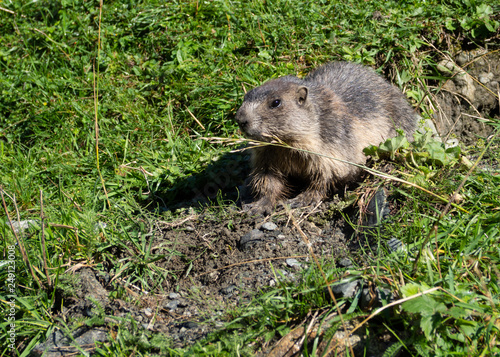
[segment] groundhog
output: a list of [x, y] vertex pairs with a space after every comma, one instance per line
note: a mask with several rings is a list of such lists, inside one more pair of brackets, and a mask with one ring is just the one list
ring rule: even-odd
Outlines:
[[305, 189], [294, 200], [304, 205], [318, 202], [334, 191], [357, 178], [362, 170], [357, 167], [333, 158], [364, 165], [366, 158], [362, 150], [371, 144], [375, 145], [396, 134], [395, 128], [401, 128], [409, 138], [415, 129], [417, 116], [401, 91], [367, 67], [348, 62], [332, 62], [320, 67], [302, 79], [291, 75], [271, 80], [247, 93], [236, 115], [237, 123], [248, 138], [267, 143], [280, 142], [289, 147], [270, 145], [257, 145], [252, 148], [252, 160], [251, 187], [256, 200], [251, 209], [261, 213], [270, 213], [276, 204], [290, 195], [298, 184]]

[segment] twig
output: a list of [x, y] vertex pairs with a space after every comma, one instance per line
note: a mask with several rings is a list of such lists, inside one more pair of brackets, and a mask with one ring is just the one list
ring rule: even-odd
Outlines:
[[1, 7], [0, 6], [0, 10], [3, 11], [13, 14], [15, 14], [15, 12], [11, 10]]
[[70, 59], [70, 56], [62, 49], [62, 45], [53, 40], [53, 39], [44, 32], [36, 28], [32, 28], [32, 30], [34, 30], [40, 33], [46, 37], [49, 40], [54, 43], [67, 58]]
[[199, 126], [204, 130], [205, 130], [205, 128], [202, 124], [194, 115], [189, 109], [186, 105], [186, 109], [188, 112]]
[[[96, 75], [95, 64], [93, 66], [93, 77], [94, 97], [95, 119], [95, 135], [96, 143], [95, 141], [96, 155], [96, 163], [97, 169], [100, 179], [106, 198], [109, 209], [113, 206], [111, 206], [107, 192], [100, 168], [99, 159], [99, 137], [98, 114], [98, 79], [96, 79]], [[97, 59], [97, 72], [99, 72], [100, 49], [101, 41], [101, 22], [102, 14], [103, 0], [100, 0], [99, 15], [99, 27], [98, 36]]]

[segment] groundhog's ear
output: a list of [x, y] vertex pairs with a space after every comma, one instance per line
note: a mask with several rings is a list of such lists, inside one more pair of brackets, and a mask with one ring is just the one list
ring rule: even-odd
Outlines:
[[297, 91], [297, 100], [299, 105], [301, 105], [306, 101], [308, 93], [308, 91], [307, 87], [303, 87], [305, 86], [301, 87], [300, 86], [298, 90]]

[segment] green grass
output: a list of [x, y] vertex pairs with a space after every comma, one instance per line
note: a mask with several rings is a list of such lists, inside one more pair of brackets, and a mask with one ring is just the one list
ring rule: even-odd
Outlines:
[[[145, 234], [156, 217], [168, 211], [174, 185], [194, 186], [187, 178], [200, 172], [231, 148], [202, 140], [209, 135], [236, 139], [238, 131], [232, 119], [245, 91], [270, 78], [288, 74], [303, 74], [329, 60], [349, 60], [371, 65], [397, 83], [427, 116], [425, 78], [437, 78], [432, 66], [440, 58], [427, 43], [445, 51], [482, 44], [491, 37], [490, 46], [498, 47], [498, 4], [494, 1], [418, 1], [401, 4], [395, 1], [348, 2], [279, 0], [273, 1], [104, 1], [101, 18], [98, 1], [61, 0], [0, 2], [0, 183], [5, 202], [0, 219], [0, 243], [4, 253], [15, 241], [6, 217], [43, 220], [45, 244], [40, 229], [23, 237], [29, 263], [16, 253], [16, 323], [19, 354], [25, 354], [55, 328], [51, 312], [55, 288], [64, 288], [59, 279], [69, 261], [113, 263], [118, 274], [147, 289], [158, 288], [150, 283], [169, 273], [153, 265], [158, 256], [151, 255]], [[440, 168], [427, 168], [423, 162], [413, 180], [445, 198], [464, 180], [462, 210], [452, 209], [439, 222], [436, 236], [430, 229], [444, 208], [420, 190], [400, 185], [395, 190], [407, 202], [396, 218], [402, 230], [389, 223], [379, 238], [381, 242], [393, 236], [415, 249], [403, 255], [374, 251], [373, 267], [360, 274], [404, 296], [439, 285], [444, 289], [405, 303], [386, 324], [399, 323], [411, 337], [401, 347], [413, 355], [432, 355], [434, 350], [449, 354], [498, 354], [498, 329], [499, 227], [499, 172], [476, 172], [469, 176], [450, 163]], [[187, 351], [164, 350], [151, 335], [144, 337], [143, 353], [159, 349], [169, 354], [233, 354], [236, 349], [249, 356], [260, 341], [285, 334], [312, 310], [329, 311], [331, 304], [317, 291], [323, 291], [324, 281], [312, 267], [301, 286], [281, 286], [257, 298], [225, 332], [221, 332]], [[137, 338], [120, 329], [117, 338], [99, 352], [103, 355], [129, 354]], [[9, 324], [0, 320], [0, 355], [10, 351], [5, 343]], [[1, 284], [0, 296], [2, 316], [6, 316], [11, 293]], [[129, 258], [120, 260], [111, 253], [113, 246], [126, 250], [135, 247]], [[498, 141], [490, 148], [488, 160], [498, 167]], [[415, 265], [416, 251], [435, 253], [434, 247], [440, 250], [440, 263], [423, 253]], [[325, 270], [331, 279], [342, 272], [325, 262]], [[99, 146], [96, 152], [95, 108], [96, 100]], [[7, 271], [1, 267], [2, 284], [8, 278]], [[106, 222], [107, 230], [99, 229], [99, 222]], [[44, 249], [49, 276], [44, 268]], [[349, 313], [358, 317], [360, 309]], [[35, 267], [32, 275], [27, 266]]]

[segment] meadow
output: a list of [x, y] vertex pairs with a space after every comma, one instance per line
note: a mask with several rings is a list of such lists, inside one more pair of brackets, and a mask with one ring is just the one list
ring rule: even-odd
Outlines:
[[[323, 296], [328, 281], [341, 281], [340, 271], [326, 258], [304, 270], [300, 284], [284, 282], [257, 292], [248, 303], [230, 307], [222, 317], [224, 325], [192, 344], [179, 347], [167, 335], [141, 327], [132, 316], [109, 323], [113, 313], [97, 307], [95, 314], [72, 321], [61, 318], [62, 305], [74, 294], [73, 268], [87, 266], [154, 294], [169, 294], [154, 280], [177, 276], [161, 269], [160, 262], [184, 254], [175, 249], [155, 255], [148, 240], [159, 221], [174, 224], [188, 215], [206, 212], [227, 222], [240, 215], [235, 187], [242, 182], [227, 183], [206, 200], [191, 201], [211, 181], [210, 168], [224, 160], [242, 136], [233, 119], [245, 92], [269, 79], [288, 74], [303, 76], [325, 62], [336, 60], [353, 61], [372, 67], [402, 90], [424, 119], [434, 119], [439, 113], [438, 96], [452, 76], [438, 67], [443, 59], [454, 61], [459, 53], [477, 53], [498, 67], [500, 6], [495, 0], [397, 1], [188, 0], [30, 1], [0, 1], [0, 248], [0, 355], [26, 356], [56, 330], [73, 331], [82, 326], [107, 328], [108, 338], [93, 353], [104, 356], [155, 355], [256, 355], [311, 321], [324, 321], [324, 333], [307, 334], [298, 345], [304, 356], [367, 354], [363, 343], [354, 350], [333, 339], [336, 332], [350, 324], [366, 336], [389, 336], [383, 356], [499, 355], [500, 203], [499, 91], [487, 89], [496, 101], [487, 111], [462, 96], [458, 107], [471, 107], [467, 118], [488, 128], [486, 136], [469, 131], [467, 139], [450, 130], [450, 136], [460, 140], [459, 146], [450, 150], [426, 137], [412, 145], [391, 141], [370, 149], [377, 169], [388, 163], [397, 169], [385, 182], [393, 187], [400, 204], [394, 220], [375, 232], [380, 243], [394, 237], [407, 248], [403, 254], [380, 248], [351, 274], [381, 285], [396, 296], [390, 311], [358, 307], [359, 296], [350, 297], [341, 307]], [[31, 229], [14, 231], [11, 227], [14, 221], [33, 221]], [[125, 287], [108, 297], [133, 302]], [[478, 76], [471, 75], [475, 87], [486, 87]]]

